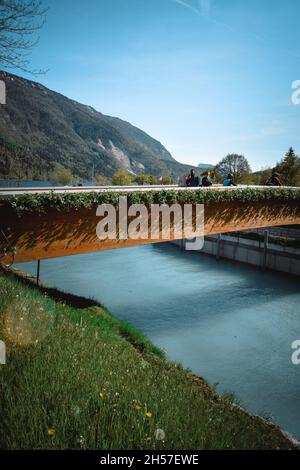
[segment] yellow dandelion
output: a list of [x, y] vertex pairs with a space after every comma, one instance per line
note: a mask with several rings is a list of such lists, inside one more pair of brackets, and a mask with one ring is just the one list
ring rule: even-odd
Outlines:
[[55, 430], [52, 428], [48, 428], [47, 433], [49, 437], [54, 437], [55, 433]]
[[134, 404], [134, 408], [136, 411], [140, 411], [142, 407], [140, 404], [141, 403], [136, 403]]
[[100, 398], [103, 399], [104, 398], [104, 394], [103, 391], [99, 391], [99, 393], [98, 393]]
[[150, 418], [154, 415], [153, 414], [151, 411], [148, 411], [146, 414], [147, 417]]

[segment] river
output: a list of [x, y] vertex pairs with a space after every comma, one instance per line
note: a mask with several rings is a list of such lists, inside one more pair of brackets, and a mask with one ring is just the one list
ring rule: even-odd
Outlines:
[[[153, 340], [155, 344], [166, 350], [168, 357], [181, 363], [217, 386], [218, 392], [234, 392], [241, 405], [251, 412], [269, 417], [300, 439], [300, 366], [293, 365], [291, 343], [300, 338], [300, 298], [299, 279], [276, 273], [262, 272], [258, 269], [190, 252], [185, 252], [170, 244], [158, 244], [43, 261], [41, 263], [41, 280], [48, 285], [79, 295], [96, 299], [104, 305], [116, 316], [130, 323]], [[36, 271], [36, 263], [26, 263], [17, 266], [34, 275]]]

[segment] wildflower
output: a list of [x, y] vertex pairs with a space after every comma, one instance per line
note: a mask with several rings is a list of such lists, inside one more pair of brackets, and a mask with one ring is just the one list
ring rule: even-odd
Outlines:
[[54, 437], [55, 433], [55, 430], [52, 428], [48, 428], [48, 429], [47, 433], [49, 437]]
[[155, 432], [155, 436], [156, 440], [160, 441], [164, 441], [165, 439], [165, 434], [164, 430], [160, 429], [157, 429]]
[[103, 391], [99, 391], [99, 393], [98, 394], [101, 399], [104, 399], [104, 395]]
[[146, 415], [149, 419], [150, 418], [153, 416], [153, 413], [150, 411], [147, 411]]
[[73, 409], [74, 414], [78, 416], [80, 414], [80, 410], [79, 406], [74, 406]]
[[78, 442], [79, 446], [82, 448], [84, 448], [85, 444], [85, 438], [81, 435], [80, 437], [79, 435]]
[[136, 403], [134, 404], [134, 408], [136, 411], [140, 411], [142, 407], [140, 404], [141, 403]]

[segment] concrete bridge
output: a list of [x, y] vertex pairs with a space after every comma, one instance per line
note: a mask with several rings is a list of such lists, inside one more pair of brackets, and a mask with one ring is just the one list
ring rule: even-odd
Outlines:
[[[119, 225], [115, 239], [99, 240], [96, 233], [96, 227], [100, 220], [96, 213], [98, 204], [92, 204], [87, 207], [79, 204], [77, 208], [73, 206], [62, 212], [59, 207], [47, 206], [46, 199], [52, 195], [72, 195], [73, 201], [87, 194], [118, 193], [126, 195], [138, 192], [145, 193], [149, 192], [170, 191], [179, 195], [181, 191], [189, 192], [198, 191], [204, 197], [203, 201], [205, 213], [204, 226], [204, 235], [224, 233], [256, 228], [294, 224], [300, 224], [300, 188], [279, 188], [244, 186], [229, 188], [218, 187], [206, 188], [181, 188], [173, 186], [150, 186], [134, 187], [92, 187], [30, 188], [9, 188], [0, 190], [0, 263], [11, 264], [15, 262], [21, 262], [51, 258], [118, 248], [125, 248], [130, 246], [167, 241], [160, 239], [153, 239], [150, 230], [147, 239], [121, 239]], [[41, 197], [46, 205], [44, 213], [39, 213], [35, 208], [35, 202], [41, 201]], [[208, 192], [220, 193], [224, 196], [215, 201]], [[24, 201], [21, 213], [17, 212], [15, 207], [20, 200]], [[181, 237], [171, 232], [171, 239], [187, 238], [185, 233]], [[249, 191], [256, 197], [251, 198], [245, 197], [243, 191]], [[268, 198], [262, 195], [268, 191]], [[171, 215], [171, 222], [174, 226], [174, 219]], [[26, 203], [30, 204], [30, 208], [26, 207]]]

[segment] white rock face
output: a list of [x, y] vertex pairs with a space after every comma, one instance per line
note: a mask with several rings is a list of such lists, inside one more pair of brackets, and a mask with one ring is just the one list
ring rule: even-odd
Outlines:
[[109, 141], [111, 148], [110, 150], [117, 160], [119, 160], [121, 164], [127, 168], [130, 168], [131, 166], [129, 158], [123, 151], [114, 145], [112, 141]]
[[99, 147], [103, 149], [103, 150], [107, 150], [106, 149], [102, 142], [100, 138], [98, 139], [98, 143], [97, 143]]
[[136, 166], [140, 169], [143, 169], [141, 170], [145, 169], [145, 167], [142, 163], [136, 162]]

